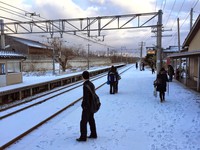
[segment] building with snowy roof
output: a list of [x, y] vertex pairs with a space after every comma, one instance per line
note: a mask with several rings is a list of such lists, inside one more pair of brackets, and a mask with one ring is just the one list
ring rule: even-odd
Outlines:
[[31, 71], [52, 70], [52, 48], [51, 48], [44, 44], [37, 41], [35, 41], [27, 39], [17, 37], [9, 36], [6, 35], [5, 38], [5, 44], [10, 46], [5, 50], [12, 51], [13, 51], [17, 53], [22, 54], [27, 58], [23, 63], [22, 66], [22, 70], [25, 71]]

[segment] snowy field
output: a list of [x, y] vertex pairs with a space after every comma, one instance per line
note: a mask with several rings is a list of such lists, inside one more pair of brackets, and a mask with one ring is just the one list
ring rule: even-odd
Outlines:
[[[200, 94], [189, 89], [176, 81], [170, 83], [170, 87], [169, 94], [166, 93], [166, 102], [160, 104], [158, 96], [156, 99], [153, 95], [153, 82], [155, 79], [155, 74], [152, 75], [150, 70], [140, 71], [133, 67], [120, 76], [123, 78], [119, 81], [119, 93], [114, 95], [109, 95], [109, 86], [105, 85], [96, 91], [101, 100], [102, 106], [99, 112], [95, 114], [98, 138], [96, 139], [88, 139], [87, 142], [77, 142], [76, 140], [80, 135], [79, 125], [81, 117], [81, 110], [80, 103], [77, 104], [72, 108], [66, 111], [45, 125], [21, 140], [15, 144], [8, 148], [8, 150], [88, 150], [200, 150]], [[88, 136], [89, 134], [89, 125], [88, 127]]]

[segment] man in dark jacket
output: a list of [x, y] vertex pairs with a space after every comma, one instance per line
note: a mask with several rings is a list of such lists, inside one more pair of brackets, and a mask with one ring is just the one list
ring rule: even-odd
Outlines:
[[91, 87], [90, 88], [93, 92], [95, 91], [95, 87], [93, 83], [89, 80], [89, 73], [88, 71], [84, 71], [82, 74], [83, 80], [84, 80], [83, 87], [83, 100], [81, 105], [82, 109], [82, 114], [80, 124], [80, 128], [81, 136], [77, 139], [76, 140], [80, 142], [81, 141], [85, 141], [87, 140], [87, 123], [89, 122], [91, 133], [89, 137], [88, 135], [88, 138], [97, 138], [96, 127], [95, 121], [94, 118], [94, 113], [91, 113], [90, 109], [91, 105], [92, 98], [92, 94], [89, 90], [87, 86]]
[[115, 94], [116, 92], [116, 82], [118, 81], [117, 78], [116, 70], [114, 66], [111, 66], [111, 68], [108, 73], [107, 80], [109, 81], [110, 87], [110, 94]]

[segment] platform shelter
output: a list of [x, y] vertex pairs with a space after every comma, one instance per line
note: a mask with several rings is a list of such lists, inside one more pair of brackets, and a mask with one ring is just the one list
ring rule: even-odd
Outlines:
[[17, 54], [13, 52], [2, 50], [0, 50], [0, 87], [1, 87], [18, 83], [21, 83], [23, 81], [22, 76], [22, 61], [26, 59], [23, 55]]

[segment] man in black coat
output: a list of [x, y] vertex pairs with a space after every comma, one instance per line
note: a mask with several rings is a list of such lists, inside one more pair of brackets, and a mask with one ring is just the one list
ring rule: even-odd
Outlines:
[[117, 77], [116, 70], [114, 66], [111, 66], [111, 68], [108, 73], [107, 80], [109, 81], [110, 87], [110, 94], [115, 94], [116, 92], [116, 85], [118, 80]]
[[82, 74], [83, 80], [84, 80], [83, 87], [83, 100], [81, 105], [82, 109], [82, 114], [80, 124], [80, 128], [81, 136], [77, 139], [76, 140], [80, 142], [81, 141], [85, 141], [87, 140], [87, 123], [89, 122], [91, 133], [89, 137], [88, 135], [88, 138], [97, 138], [96, 127], [95, 121], [94, 118], [94, 113], [91, 113], [90, 109], [91, 105], [92, 98], [92, 94], [89, 90], [87, 86], [91, 87], [90, 88], [93, 92], [95, 91], [95, 87], [93, 83], [89, 80], [89, 73], [88, 71], [84, 71]]

